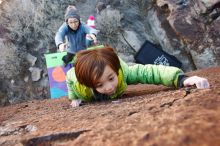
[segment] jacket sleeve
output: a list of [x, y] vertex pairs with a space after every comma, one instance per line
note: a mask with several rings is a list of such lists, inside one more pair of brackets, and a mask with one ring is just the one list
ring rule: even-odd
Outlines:
[[74, 68], [70, 69], [67, 73], [66, 77], [66, 81], [68, 92], [68, 98], [71, 100], [78, 99], [78, 98], [74, 91], [74, 87], [76, 80], [76, 78], [74, 72]]
[[84, 101], [91, 101], [93, 97], [92, 93], [90, 89], [90, 88], [87, 87], [83, 85], [78, 82], [75, 74], [75, 70], [74, 67], [72, 68], [68, 71], [67, 70], [66, 81], [68, 92], [68, 97], [70, 100], [79, 99], [83, 100]]
[[155, 65], [147, 64], [149, 65], [136, 64], [138, 65], [130, 66], [128, 67], [127, 78], [127, 80], [126, 78], [128, 84], [135, 84], [139, 83], [148, 84], [162, 84], [166, 86], [170, 86], [177, 87], [178, 85], [178, 79], [179, 75], [183, 74], [183, 71], [180, 69], [175, 67], [159, 65]]
[[65, 36], [68, 31], [68, 27], [66, 23], [63, 23], [60, 27], [56, 33], [55, 38], [55, 43], [58, 48], [59, 44], [63, 43], [65, 39]]

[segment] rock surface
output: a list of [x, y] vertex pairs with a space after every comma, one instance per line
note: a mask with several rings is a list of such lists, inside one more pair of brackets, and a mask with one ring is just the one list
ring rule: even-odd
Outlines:
[[[177, 4], [177, 0], [95, 0], [88, 0], [74, 1], [68, 0], [64, 1], [56, 0], [44, 2], [45, 0], [34, 1], [30, 0], [10, 0], [12, 1], [3, 0], [0, 4], [0, 62], [0, 106], [33, 99], [50, 98], [46, 63], [44, 54], [58, 51], [54, 41], [54, 36], [57, 30], [62, 23], [65, 9], [70, 4], [74, 4], [79, 11], [82, 21], [86, 22], [89, 15], [94, 14], [96, 21], [96, 28], [100, 30], [97, 36], [98, 40], [101, 44], [109, 44], [116, 48], [122, 58], [130, 65], [135, 63], [134, 55], [138, 52], [144, 42], [148, 40], [160, 47], [166, 52], [178, 58], [183, 64], [182, 69], [186, 72], [198, 69], [203, 69], [209, 67], [220, 66], [220, 17], [213, 21], [212, 23], [206, 24], [209, 19], [210, 15], [216, 12], [216, 9], [209, 15], [204, 17], [200, 14], [205, 12], [207, 8], [211, 6], [219, 0], [186, 0], [186, 6]], [[95, 8], [98, 1], [106, 2], [108, 8], [105, 9], [109, 15], [100, 14], [96, 14]], [[38, 68], [37, 70], [29, 71], [30, 67]], [[15, 85], [10, 83], [11, 79], [15, 81]], [[40, 87], [44, 92], [39, 92], [38, 87]], [[146, 57], [151, 56], [150, 52]]]
[[[157, 0], [156, 3], [157, 9], [152, 9], [148, 12], [150, 15], [148, 19], [151, 26], [154, 26], [156, 23], [156, 27], [153, 27], [153, 32], [157, 37], [160, 44], [165, 51], [176, 56], [183, 63], [183, 67], [187, 70], [193, 69], [200, 69], [219, 65], [219, 53], [217, 47], [219, 46], [220, 42], [218, 38], [220, 34], [219, 28], [220, 24], [219, 18], [211, 23], [205, 23], [210, 19], [210, 15], [202, 16], [201, 14], [205, 12], [208, 7], [216, 3], [218, 0], [186, 0], [186, 5], [178, 5], [176, 0]], [[182, 59], [186, 57], [188, 59]], [[215, 10], [214, 9], [213, 14]]]
[[49, 99], [29, 101], [24, 103], [12, 105], [0, 108], [0, 145], [4, 146], [19, 145], [32, 145], [37, 146], [42, 145], [46, 146], [53, 145], [59, 146], [68, 145], [72, 145], [83, 146], [87, 145], [96, 146], [131, 146], [135, 145], [140, 146], [146, 145], [153, 146], [157, 146], [161, 145], [166, 146], [207, 146], [219, 146], [220, 128], [220, 67], [200, 70], [188, 73], [191, 75], [197, 75], [207, 77], [211, 85], [210, 89], [201, 90], [195, 89], [191, 89], [189, 95], [185, 96], [185, 89], [174, 90], [163, 86], [143, 85], [134, 85], [130, 86], [123, 97], [114, 101], [110, 101], [91, 103], [75, 108], [70, 108], [70, 101], [65, 97], [53, 100]]

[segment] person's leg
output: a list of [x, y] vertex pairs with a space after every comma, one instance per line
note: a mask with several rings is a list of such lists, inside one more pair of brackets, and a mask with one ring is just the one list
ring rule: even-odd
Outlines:
[[94, 43], [91, 37], [90, 38], [88, 34], [86, 37], [86, 47], [90, 47], [90, 46], [94, 45]]
[[75, 56], [75, 54], [69, 53], [67, 51], [67, 55], [63, 56], [63, 58], [62, 59], [65, 65], [65, 66], [70, 62], [72, 61], [74, 56]]
[[89, 47], [93, 45], [94, 44], [93, 41], [94, 40], [86, 39], [86, 46]]

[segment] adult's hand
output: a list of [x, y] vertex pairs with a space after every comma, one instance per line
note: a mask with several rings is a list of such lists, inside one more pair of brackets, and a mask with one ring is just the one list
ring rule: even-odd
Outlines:
[[68, 43], [63, 43], [59, 45], [59, 50], [62, 52], [66, 50], [67, 44]]
[[93, 40], [94, 44], [97, 44], [97, 39], [95, 35], [93, 34], [88, 34], [89, 37]]

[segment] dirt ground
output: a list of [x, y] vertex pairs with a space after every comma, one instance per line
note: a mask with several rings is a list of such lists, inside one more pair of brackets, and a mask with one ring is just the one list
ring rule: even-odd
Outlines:
[[189, 94], [185, 96], [187, 88], [178, 89], [178, 90], [162, 86], [142, 85], [130, 85], [124, 96], [118, 100], [101, 102], [91, 103], [75, 108], [70, 107], [70, 101], [65, 97], [59, 99], [37, 100], [0, 108], [0, 145], [5, 146], [19, 146], [23, 145], [28, 146], [88, 146], [170, 146], [219, 146], [220, 144], [220, 80], [220, 67], [195, 71], [188, 74], [193, 75], [199, 75], [208, 78], [211, 85], [210, 89], [201, 90], [195, 89], [191, 89]]

